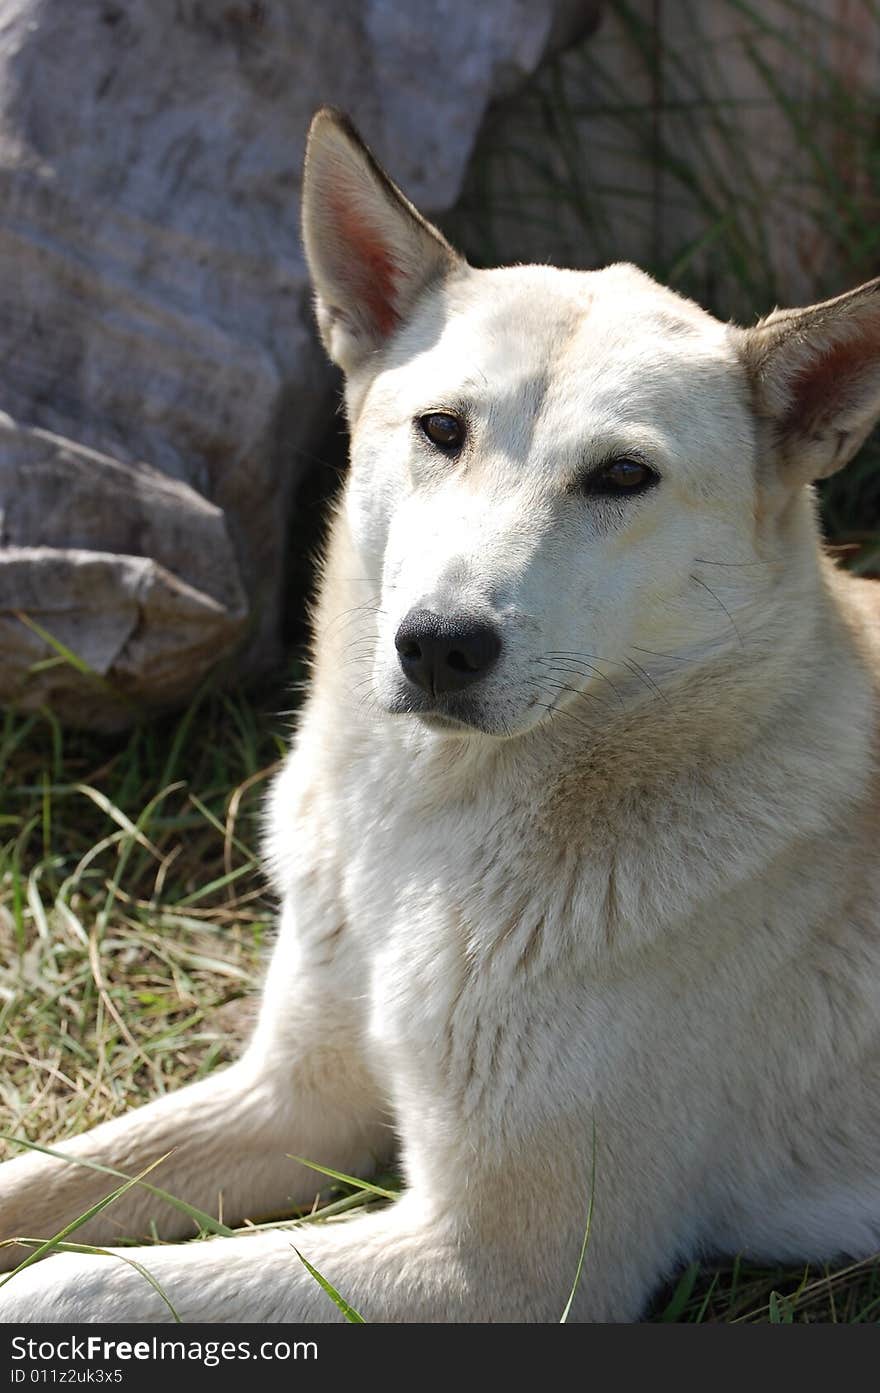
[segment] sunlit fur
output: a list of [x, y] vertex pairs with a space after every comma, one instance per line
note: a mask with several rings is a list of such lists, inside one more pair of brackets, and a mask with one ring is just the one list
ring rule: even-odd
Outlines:
[[[877, 288], [745, 331], [723, 325], [628, 265], [582, 274], [535, 266], [474, 272], [397, 196], [345, 125], [327, 112], [314, 125], [305, 185], [305, 229], [324, 341], [346, 370], [353, 464], [331, 535], [315, 618], [314, 677], [290, 757], [271, 794], [266, 852], [283, 907], [255, 1035], [240, 1063], [67, 1144], [67, 1150], [133, 1173], [172, 1147], [157, 1182], [237, 1223], [311, 1200], [316, 1180], [291, 1155], [362, 1175], [400, 1150], [406, 1193], [383, 1212], [298, 1231], [124, 1251], [152, 1272], [186, 1320], [328, 1320], [339, 1314], [293, 1253], [291, 1240], [367, 1320], [558, 1320], [571, 1287], [592, 1193], [593, 1226], [572, 1319], [634, 1320], [680, 1261], [725, 1252], [786, 1261], [866, 1256], [880, 1247], [880, 915], [878, 908], [877, 690], [880, 671], [874, 588], [839, 573], [821, 554], [812, 489], [803, 482], [845, 462], [880, 411], [880, 313]], [[0, 1290], [5, 1319], [163, 1319], [168, 1308], [131, 1265], [72, 1254], [39, 1264]], [[505, 646], [496, 668], [459, 700], [434, 702], [406, 685], [393, 640], [411, 607], [470, 614], [496, 626]], [[109, 1187], [95, 1173], [33, 1155], [0, 1169], [0, 1233], [51, 1234]], [[188, 1234], [188, 1220], [137, 1189], [76, 1237], [105, 1243], [122, 1233]], [[633, 498], [597, 497], [582, 485], [590, 471], [619, 456], [645, 460], [660, 482]], [[467, 443], [455, 460], [432, 448], [416, 422], [428, 411], [453, 411], [467, 422]]]

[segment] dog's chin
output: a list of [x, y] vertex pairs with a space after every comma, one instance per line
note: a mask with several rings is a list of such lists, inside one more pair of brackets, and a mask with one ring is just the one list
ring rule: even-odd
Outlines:
[[476, 734], [491, 734], [484, 726], [472, 719], [466, 720], [444, 714], [438, 711], [427, 711], [412, 713], [421, 725], [437, 733], [451, 736], [466, 737]]
[[389, 714], [413, 718], [426, 728], [439, 734], [464, 738], [480, 735], [501, 738], [509, 736], [510, 730], [491, 709], [470, 695], [450, 694], [432, 697], [419, 691], [403, 690], [398, 692], [384, 704]]

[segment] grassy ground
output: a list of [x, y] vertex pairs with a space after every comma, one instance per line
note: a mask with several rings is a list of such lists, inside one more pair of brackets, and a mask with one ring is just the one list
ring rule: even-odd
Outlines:
[[0, 1026], [0, 1115], [2, 1130], [49, 1142], [208, 1070], [231, 1055], [245, 1027], [246, 995], [257, 981], [261, 950], [271, 926], [272, 911], [257, 865], [259, 798], [284, 747], [283, 723], [240, 695], [204, 694], [181, 718], [142, 727], [119, 739], [101, 739], [63, 731], [49, 717], [7, 717], [0, 742]]

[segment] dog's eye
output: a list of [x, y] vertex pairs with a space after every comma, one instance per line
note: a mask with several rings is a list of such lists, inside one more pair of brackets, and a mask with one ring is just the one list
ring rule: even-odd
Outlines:
[[586, 493], [622, 496], [639, 494], [659, 483], [659, 477], [651, 468], [637, 460], [629, 458], [620, 458], [593, 472], [584, 481], [583, 488]]
[[455, 453], [460, 449], [464, 441], [465, 435], [464, 423], [457, 417], [449, 413], [435, 412], [419, 417], [419, 426], [430, 442], [446, 453]]

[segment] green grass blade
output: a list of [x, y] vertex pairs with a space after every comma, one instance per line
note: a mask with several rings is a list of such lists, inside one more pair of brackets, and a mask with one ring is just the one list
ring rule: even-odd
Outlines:
[[116, 1169], [88, 1159], [70, 1156], [60, 1151], [0, 1131], [0, 1140], [16, 1144], [68, 1163], [79, 1165], [127, 1181], [129, 1185], [138, 1184], [146, 1190], [188, 1216], [201, 1229], [219, 1236], [232, 1237], [235, 1231], [212, 1216], [161, 1188], [146, 1182], [142, 1178], [147, 1172], [142, 1172], [141, 1176], [133, 1178]]
[[255, 874], [256, 868], [254, 864], [250, 863], [239, 867], [211, 881], [197, 890], [176, 901], [175, 908], [183, 908], [193, 905], [218, 890], [222, 889], [238, 880], [244, 875]]
[[[122, 1261], [134, 1269], [157, 1293], [170, 1312], [175, 1323], [183, 1323], [180, 1316], [167, 1294], [152, 1273], [136, 1260], [124, 1254], [95, 1246], [61, 1241], [56, 1244], [56, 1251], [101, 1256]], [[18, 1238], [15, 1242], [39, 1245], [41, 1240], [26, 1238]]]
[[790, 1302], [781, 1296], [775, 1291], [771, 1291], [769, 1298], [769, 1322], [775, 1324], [793, 1324], [793, 1315]]
[[116, 702], [133, 710], [137, 710], [137, 703], [126, 693], [118, 688], [109, 680], [97, 672], [82, 658], [37, 621], [22, 611], [11, 611], [16, 619], [35, 634], [52, 649], [58, 659], [86, 678]]
[[350, 1306], [332, 1285], [299, 1251], [295, 1246], [291, 1245], [298, 1258], [313, 1278], [323, 1289], [342, 1313], [347, 1321], [351, 1323], [366, 1323], [361, 1315]]
[[34, 633], [53, 649], [57, 658], [65, 663], [82, 675], [101, 683], [105, 682], [103, 678], [91, 668], [89, 664], [49, 631], [28, 615], [21, 611], [13, 611], [17, 620]]
[[[214, 815], [210, 809], [191, 789], [188, 795], [190, 801], [225, 841], [226, 835], [226, 827], [222, 821]], [[258, 865], [258, 855], [237, 838], [233, 836], [230, 840], [231, 844], [246, 858], [251, 865]]]
[[694, 1323], [702, 1323], [711, 1300], [719, 1281], [719, 1272], [716, 1271], [713, 1276], [699, 1309], [694, 1319]]
[[584, 1235], [574, 1279], [569, 1296], [560, 1318], [560, 1323], [567, 1322], [581, 1277], [590, 1237], [594, 1207], [597, 1154], [595, 1118], [593, 1122], [591, 1180], [587, 1217]]
[[662, 1322], [678, 1322], [692, 1296], [700, 1268], [698, 1263], [691, 1263], [683, 1272], [667, 1305], [664, 1309], [660, 1318]]
[[363, 1191], [373, 1193], [389, 1200], [393, 1200], [399, 1198], [397, 1193], [319, 1164], [288, 1153], [288, 1157], [312, 1170]]
[[67, 1225], [50, 1239], [43, 1242], [11, 1272], [0, 1278], [0, 1289], [18, 1274], [47, 1254], [57, 1248], [58, 1244], [118, 1199], [137, 1184], [151, 1171], [172, 1153], [168, 1153], [150, 1164], [137, 1176], [130, 1179], [104, 1197]]

